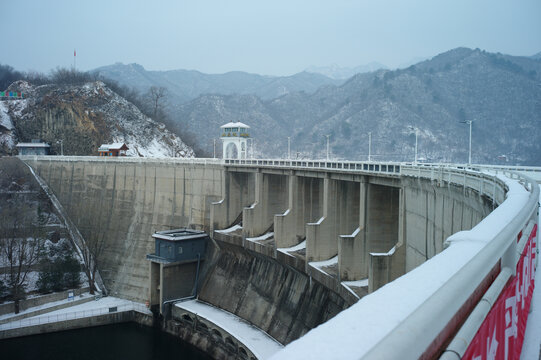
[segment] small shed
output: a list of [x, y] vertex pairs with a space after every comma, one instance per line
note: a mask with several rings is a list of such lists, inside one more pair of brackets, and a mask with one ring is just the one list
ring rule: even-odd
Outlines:
[[204, 260], [207, 243], [210, 238], [205, 232], [191, 229], [183, 228], [156, 232], [152, 236], [155, 242], [155, 252], [146, 256], [150, 263], [149, 272], [149, 305], [152, 310], [170, 316], [170, 305], [179, 299], [190, 297], [195, 297], [197, 293], [200, 264]]
[[114, 143], [112, 144], [103, 144], [98, 148], [98, 152], [99, 156], [126, 156], [126, 151], [129, 149], [125, 143]]
[[32, 139], [30, 143], [18, 143], [16, 146], [20, 155], [49, 155], [50, 145], [41, 141], [40, 139]]
[[160, 260], [164, 262], [197, 261], [198, 257], [202, 259], [205, 253], [206, 243], [209, 237], [205, 232], [191, 229], [182, 228], [182, 229], [169, 230], [156, 232], [152, 236], [155, 240], [155, 253], [147, 256], [150, 260]]

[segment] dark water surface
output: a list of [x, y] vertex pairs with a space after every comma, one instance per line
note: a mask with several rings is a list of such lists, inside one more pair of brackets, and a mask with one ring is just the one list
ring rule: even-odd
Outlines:
[[9, 339], [0, 341], [0, 359], [7, 360], [26, 359], [30, 360], [51, 359], [99, 360], [103, 359], [122, 360], [120, 359], [139, 360], [161, 359], [206, 360], [211, 359], [208, 355], [172, 336], [156, 329], [132, 323], [117, 324], [95, 327]]

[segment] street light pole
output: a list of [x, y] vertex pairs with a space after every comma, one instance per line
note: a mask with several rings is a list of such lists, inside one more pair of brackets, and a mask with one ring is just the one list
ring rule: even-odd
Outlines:
[[290, 137], [288, 137], [288, 158], [290, 161], [291, 157], [291, 144]]
[[418, 153], [418, 130], [416, 127], [415, 132], [415, 159], [414, 164], [417, 165]]
[[412, 126], [408, 126], [409, 129], [413, 131], [415, 131], [415, 154], [414, 165], [417, 165], [418, 153], [418, 128]]
[[213, 158], [216, 159], [216, 140], [214, 137], [213, 142]]
[[327, 147], [326, 156], [326, 160], [329, 161], [329, 150], [330, 152], [329, 139], [330, 135], [325, 135], [327, 138]]
[[371, 159], [371, 132], [368, 133], [369, 138], [369, 142], [367, 143], [369, 143], [368, 160], [370, 163]]
[[55, 143], [60, 143], [61, 147], [61, 156], [65, 155], [63, 153], [63, 139], [59, 140]]
[[469, 165], [471, 165], [472, 161], [472, 121], [469, 121]]
[[472, 161], [472, 124], [474, 120], [468, 120], [464, 121], [461, 121], [461, 123], [469, 124], [469, 152], [468, 165], [471, 165]]

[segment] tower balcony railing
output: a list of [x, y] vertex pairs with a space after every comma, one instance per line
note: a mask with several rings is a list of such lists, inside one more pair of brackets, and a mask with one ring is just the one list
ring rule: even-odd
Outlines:
[[221, 137], [241, 137], [246, 138], [250, 137], [249, 133], [240, 133], [232, 132], [234, 133], [229, 132], [227, 133], [222, 133]]

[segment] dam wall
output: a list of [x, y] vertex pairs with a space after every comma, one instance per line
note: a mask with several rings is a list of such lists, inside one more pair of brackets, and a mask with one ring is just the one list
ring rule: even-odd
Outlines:
[[340, 296], [300, 271], [284, 265], [273, 259], [237, 246], [218, 241], [221, 250], [217, 254], [216, 264], [209, 273], [199, 295], [199, 299], [217, 306], [251, 322], [284, 345], [303, 335], [311, 329], [333, 317], [350, 305]]
[[110, 294], [143, 303], [148, 300], [149, 286], [149, 264], [145, 255], [154, 252], [154, 242], [150, 235], [156, 231], [182, 227], [189, 227], [209, 231], [210, 219], [210, 204], [221, 198], [223, 169], [221, 165], [183, 162], [151, 160], [139, 161], [126, 159], [102, 159], [87, 157], [71, 161], [69, 157], [49, 157], [39, 160], [25, 159], [26, 163], [33, 167], [38, 175], [45, 180], [60, 201], [68, 215], [86, 240], [103, 239], [105, 248], [97, 266]]
[[[445, 239], [456, 232], [471, 229], [504, 201], [504, 186], [487, 180], [484, 176], [462, 172], [430, 173], [430, 177], [415, 176], [422, 170], [397, 164], [391, 165], [340, 163], [309, 169], [310, 162], [293, 168], [287, 164], [229, 164], [221, 161], [160, 159], [40, 157], [23, 159], [46, 181], [86, 240], [104, 239], [107, 246], [98, 268], [111, 295], [141, 302], [149, 300], [149, 263], [144, 257], [155, 250], [151, 234], [157, 231], [187, 226], [209, 232], [212, 238], [200, 278], [199, 299], [237, 315], [263, 330], [283, 344], [287, 344], [328, 320], [360, 299], [422, 264], [443, 251]], [[228, 231], [233, 224], [237, 230]]]
[[440, 183], [425, 179], [403, 177], [402, 181], [404, 210], [403, 230], [406, 244], [405, 255], [405, 272], [408, 272], [443, 251], [445, 240], [454, 233], [465, 230], [470, 230], [489, 214], [498, 203], [493, 203], [491, 199], [472, 189], [448, 183]]

